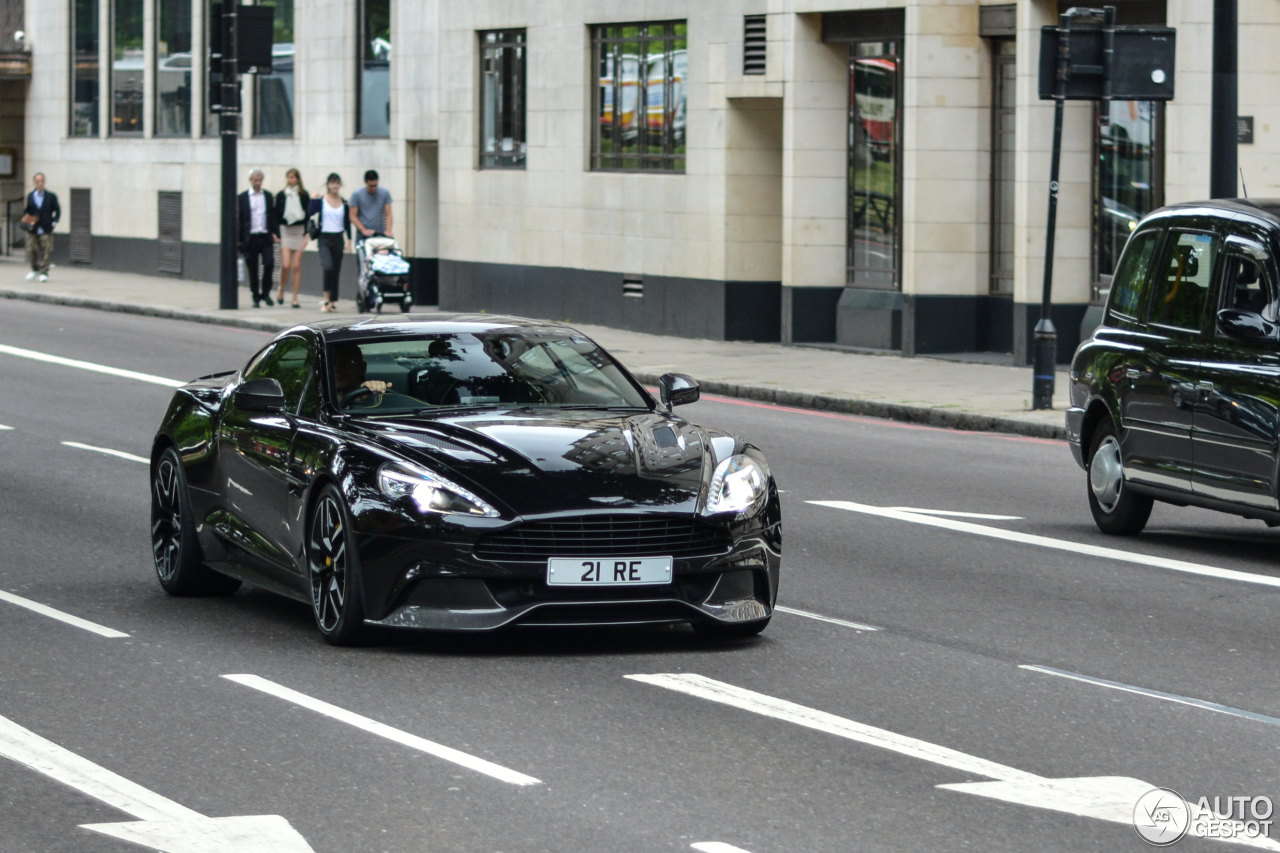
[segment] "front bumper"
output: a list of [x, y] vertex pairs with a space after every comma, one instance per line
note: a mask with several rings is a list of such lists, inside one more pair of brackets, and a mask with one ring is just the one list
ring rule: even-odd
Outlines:
[[1085, 468], [1085, 462], [1081, 443], [1082, 429], [1085, 413], [1084, 408], [1071, 407], [1066, 410], [1066, 427], [1067, 437], [1074, 459], [1080, 467]]
[[672, 583], [653, 586], [553, 587], [546, 584], [547, 562], [498, 562], [475, 558], [469, 537], [414, 537], [361, 531], [357, 540], [368, 623], [390, 627], [450, 631], [487, 631], [514, 624], [536, 626], [657, 624], [694, 621], [729, 625], [759, 621], [771, 617], [780, 575], [780, 536], [776, 522], [768, 528], [756, 521], [735, 526], [729, 550], [715, 555], [674, 558]]

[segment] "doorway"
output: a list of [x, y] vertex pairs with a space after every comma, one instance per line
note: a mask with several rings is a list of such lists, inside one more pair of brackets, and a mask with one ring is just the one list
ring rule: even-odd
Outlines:
[[413, 234], [412, 283], [415, 302], [421, 305], [438, 305], [439, 279], [439, 150], [437, 142], [418, 142], [413, 145], [412, 170], [410, 186], [412, 192]]

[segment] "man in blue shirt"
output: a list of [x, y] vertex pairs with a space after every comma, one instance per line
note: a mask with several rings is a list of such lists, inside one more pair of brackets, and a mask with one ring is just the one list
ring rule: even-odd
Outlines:
[[379, 176], [375, 170], [368, 170], [365, 174], [365, 186], [352, 193], [349, 203], [356, 216], [352, 217], [356, 227], [362, 237], [369, 237], [379, 233], [392, 237], [393, 219], [391, 194], [385, 189], [379, 187]]
[[38, 172], [34, 177], [34, 189], [28, 196], [21, 221], [28, 232], [26, 239], [26, 256], [31, 269], [26, 279], [47, 282], [53, 247], [53, 232], [61, 213], [57, 195], [45, 189], [45, 175]]

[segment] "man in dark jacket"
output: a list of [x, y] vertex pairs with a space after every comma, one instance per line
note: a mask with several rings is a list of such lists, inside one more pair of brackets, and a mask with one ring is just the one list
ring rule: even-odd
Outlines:
[[[271, 296], [274, 261], [274, 244], [280, 240], [280, 215], [274, 196], [261, 188], [265, 176], [261, 170], [254, 168], [250, 174], [251, 189], [240, 194], [238, 208], [239, 231], [238, 242], [246, 263], [254, 307], [259, 307], [264, 300], [269, 307], [274, 304]], [[262, 280], [260, 281], [258, 269], [259, 260], [262, 265]]]
[[26, 240], [26, 255], [31, 269], [26, 279], [47, 282], [53, 247], [53, 232], [61, 214], [59, 203], [55, 194], [45, 190], [45, 176], [38, 172], [34, 177], [34, 190], [27, 195], [22, 222], [29, 230]]

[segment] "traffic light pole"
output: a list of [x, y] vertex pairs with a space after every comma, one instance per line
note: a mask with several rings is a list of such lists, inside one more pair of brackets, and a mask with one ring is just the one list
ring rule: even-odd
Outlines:
[[237, 143], [239, 127], [239, 87], [237, 61], [237, 0], [228, 0], [224, 6], [224, 23], [222, 57], [222, 85], [220, 119], [221, 155], [221, 212], [220, 309], [233, 310], [238, 308], [237, 243], [238, 234], [236, 201], [237, 173]]

